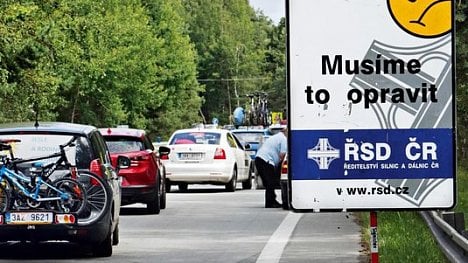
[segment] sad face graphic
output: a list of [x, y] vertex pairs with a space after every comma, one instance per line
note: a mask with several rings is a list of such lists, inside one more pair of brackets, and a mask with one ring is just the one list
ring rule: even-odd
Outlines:
[[452, 27], [452, 0], [387, 0], [388, 7], [394, 20], [402, 29], [411, 34], [417, 36], [427, 38], [437, 37], [448, 33]]

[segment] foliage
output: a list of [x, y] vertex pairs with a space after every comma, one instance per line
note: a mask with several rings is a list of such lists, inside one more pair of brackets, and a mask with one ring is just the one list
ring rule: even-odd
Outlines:
[[462, 167], [458, 167], [457, 176], [457, 197], [456, 206], [454, 210], [458, 212], [464, 213], [465, 222], [468, 222], [468, 171], [467, 169]]
[[[0, 122], [6, 122], [25, 121], [34, 118], [33, 104], [40, 103], [44, 108], [53, 105], [58, 101], [55, 95], [58, 88], [57, 78], [54, 74], [50, 74], [52, 65], [48, 62], [52, 59], [51, 45], [47, 38], [47, 29], [43, 22], [43, 15], [40, 11], [38, 6], [13, 1], [0, 3], [1, 12], [0, 18], [0, 103], [4, 108], [0, 113]], [[44, 112], [41, 117], [44, 119], [54, 118], [55, 114], [51, 112]]]
[[157, 64], [160, 76], [159, 84], [164, 91], [166, 96], [162, 96], [158, 99], [163, 103], [153, 105], [150, 109], [147, 116], [150, 120], [149, 130], [156, 134], [168, 136], [173, 130], [184, 128], [193, 123], [200, 123], [202, 120], [199, 112], [202, 102], [200, 95], [204, 90], [204, 86], [200, 85], [197, 80], [196, 55], [195, 49], [188, 36], [185, 10], [180, 0], [167, 1], [161, 0], [144, 0], [144, 4], [151, 19], [150, 24], [155, 35], [163, 40], [162, 47], [158, 50], [157, 55], [161, 63]]
[[60, 1], [48, 0], [25, 0], [21, 1], [1, 1], [0, 6], [0, 101], [4, 109], [0, 114], [0, 122], [25, 121], [34, 120], [36, 109], [40, 120], [54, 120], [92, 124], [98, 126], [112, 126], [123, 123], [138, 128], [146, 128], [161, 135], [169, 135], [173, 129], [184, 127], [200, 120], [198, 113], [201, 103], [200, 92], [204, 91], [196, 80], [196, 56], [186, 30], [183, 9], [180, 1], [166, 1], [162, 0], [144, 1], [137, 0], [121, 1], [64, 0]]
[[468, 135], [468, 63], [468, 44], [466, 40], [468, 39], [468, 4], [464, 1], [456, 1], [456, 43], [455, 41], [456, 49], [456, 88], [457, 119], [458, 150], [460, 163], [466, 166], [468, 158], [468, 143], [467, 139]]
[[[209, 122], [213, 117], [217, 117], [223, 123], [227, 123], [235, 107], [247, 105], [248, 101], [245, 95], [257, 90], [270, 91], [272, 80], [272, 73], [268, 71], [267, 66], [269, 62], [267, 57], [270, 45], [270, 39], [274, 27], [271, 21], [261, 14], [256, 15], [249, 5], [247, 0], [237, 1], [211, 0], [198, 0], [194, 1], [185, 1], [185, 7], [189, 15], [190, 36], [195, 45], [198, 55], [198, 61], [199, 81], [205, 84], [207, 91], [203, 94], [205, 102], [202, 108], [205, 119]], [[286, 86], [282, 85], [283, 91]]]
[[[436, 242], [431, 233], [418, 212], [403, 212], [388, 211], [377, 213], [378, 221], [377, 231], [379, 262], [449, 262], [438, 247]], [[363, 228], [366, 242], [370, 241], [369, 212], [360, 212], [356, 214]]]

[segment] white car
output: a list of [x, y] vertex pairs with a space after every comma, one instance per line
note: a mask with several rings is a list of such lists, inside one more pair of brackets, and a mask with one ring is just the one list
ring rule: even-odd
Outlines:
[[242, 189], [252, 189], [252, 177], [254, 170], [254, 165], [250, 157], [236, 136], [227, 130], [218, 129], [194, 128], [175, 131], [170, 137], [167, 145], [171, 151], [167, 158], [163, 158], [162, 160], [166, 168], [166, 187], [169, 192], [171, 185], [177, 184], [180, 191], [186, 191], [189, 184], [206, 184], [225, 185], [226, 190], [231, 192], [236, 190], [237, 182], [242, 182]]

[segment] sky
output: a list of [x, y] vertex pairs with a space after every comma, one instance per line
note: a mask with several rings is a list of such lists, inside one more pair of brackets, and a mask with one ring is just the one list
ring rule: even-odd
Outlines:
[[279, 22], [281, 17], [285, 17], [285, 0], [249, 0], [251, 6], [253, 6], [255, 10], [259, 9], [263, 11], [264, 14], [272, 19], [275, 24]]

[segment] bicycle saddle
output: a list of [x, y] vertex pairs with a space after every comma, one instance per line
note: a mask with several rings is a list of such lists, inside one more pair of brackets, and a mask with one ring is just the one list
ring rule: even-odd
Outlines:
[[0, 151], [10, 150], [11, 149], [11, 145], [0, 142]]

